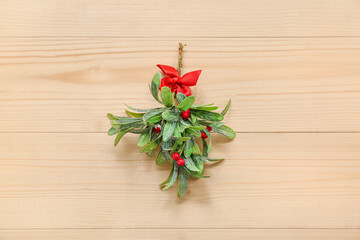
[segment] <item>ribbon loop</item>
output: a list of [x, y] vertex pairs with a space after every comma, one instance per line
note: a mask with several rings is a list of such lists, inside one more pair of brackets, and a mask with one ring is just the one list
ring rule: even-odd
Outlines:
[[180, 77], [178, 71], [173, 67], [165, 65], [162, 65], [158, 64], [157, 66], [161, 69], [163, 73], [169, 77]]
[[196, 85], [200, 74], [201, 74], [201, 70], [196, 70], [198, 71], [195, 71], [187, 73], [178, 80], [177, 83], [188, 86], [194, 86]]

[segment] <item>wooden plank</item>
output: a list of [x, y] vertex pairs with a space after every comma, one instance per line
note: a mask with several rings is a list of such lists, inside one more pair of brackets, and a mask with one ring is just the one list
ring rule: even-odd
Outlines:
[[111, 147], [112, 139], [104, 134], [94, 133], [75, 134], [67, 133], [52, 134], [48, 133], [18, 134], [0, 134], [0, 193], [0, 228], [174, 228], [175, 223], [177, 228], [358, 228], [360, 224], [360, 207], [358, 203], [360, 199], [360, 134], [299, 134], [240, 134], [234, 141], [228, 142], [218, 136], [214, 136], [214, 151], [211, 156], [223, 156], [228, 159], [223, 162], [206, 168], [206, 173], [212, 178], [190, 181], [190, 193], [182, 200], [177, 199], [175, 187], [168, 192], [161, 192], [157, 185], [168, 176], [169, 166], [155, 166], [154, 160], [139, 153], [135, 145], [136, 139], [128, 136], [118, 149]]
[[170, 2], [162, 0], [151, 1], [131, 0], [122, 1], [110, 0], [91, 0], [87, 1], [75, 0], [70, 2], [66, 0], [49, 1], [45, 0], [38, 0], [30, 4], [25, 0], [0, 1], [1, 17], [0, 16], [1, 27], [0, 36], [120, 36], [125, 37], [134, 36], [141, 37], [178, 36], [195, 37], [240, 37], [317, 36], [360, 36], [360, 18], [358, 13], [360, 9], [360, 1], [352, 0], [333, 0], [321, 1], [305, 0], [301, 1], [293, 0], [284, 1], [280, 0], [266, 1], [258, 0], [246, 1], [228, 0], [224, 1], [210, 0], [178, 0]]
[[[357, 133], [281, 133], [239, 133], [234, 140], [230, 140], [218, 134], [212, 134], [213, 148], [212, 156], [223, 157], [229, 160], [277, 160], [281, 162], [283, 160], [303, 160], [307, 159], [324, 160], [360, 160], [360, 135]], [[47, 161], [51, 160], [58, 161], [64, 161], [65, 164], [70, 164], [74, 161], [95, 161], [100, 163], [107, 162], [107, 163], [122, 160], [135, 161], [139, 159], [146, 162], [150, 159], [145, 155], [140, 153], [136, 142], [138, 135], [130, 134], [125, 135], [117, 147], [113, 146], [114, 137], [101, 133], [0, 133], [0, 161], [6, 160], [9, 161], [18, 160]]]
[[288, 230], [284, 229], [246, 229], [242, 230], [238, 229], [43, 229], [27, 230], [17, 229], [15, 230], [0, 230], [0, 237], [9, 240], [18, 240], [26, 239], [30, 240], [47, 239], [57, 240], [80, 239], [96, 240], [101, 239], [112, 240], [125, 239], [132, 240], [136, 239], [141, 240], [145, 239], [150, 240], [154, 239], [161, 240], [174, 239], [172, 240], [190, 239], [205, 240], [212, 239], [216, 236], [221, 236], [221, 239], [226, 240], [240, 239], [255, 240], [271, 239], [282, 240], [300, 240], [304, 239], [309, 240], [358, 240], [360, 237], [360, 230], [356, 229], [292, 229]]
[[105, 132], [110, 126], [105, 116], [107, 112], [122, 114], [125, 103], [139, 107], [154, 107], [156, 103], [148, 91], [148, 84], [156, 70], [156, 63], [176, 65], [177, 59], [177, 41], [187, 42], [184, 64], [184, 71], [204, 69], [197, 87], [193, 88], [198, 103], [208, 103], [213, 102], [223, 108], [230, 96], [234, 102], [225, 122], [239, 132], [359, 132], [360, 84], [360, 38], [330, 38], [310, 39], [306, 38], [284, 39], [221, 39], [221, 45], [218, 39], [175, 39], [93, 38], [89, 39], [75, 38], [14, 38], [0, 40], [0, 132]]

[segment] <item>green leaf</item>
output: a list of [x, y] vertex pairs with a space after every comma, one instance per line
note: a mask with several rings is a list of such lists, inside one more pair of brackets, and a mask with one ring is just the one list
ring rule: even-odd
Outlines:
[[166, 159], [167, 160], [172, 163], [173, 162], [175, 161], [173, 160], [172, 157], [169, 152], [164, 150], [165, 149], [161, 149], [161, 150], [163, 154]]
[[225, 115], [228, 111], [231, 105], [231, 100], [230, 98], [226, 106], [222, 112], [221, 113], [224, 117]]
[[213, 128], [214, 127], [219, 127], [225, 124], [222, 122], [210, 122], [202, 120], [199, 120], [199, 123], [203, 125], [207, 125]]
[[193, 105], [189, 108], [191, 109], [198, 110], [213, 111], [219, 108], [216, 106], [210, 106], [214, 104], [207, 104], [205, 105]]
[[203, 172], [198, 172], [192, 171], [186, 168], [185, 167], [186, 172], [190, 175], [196, 178], [200, 179], [205, 177], [204, 175], [203, 177]]
[[158, 185], [161, 186], [165, 185], [169, 183], [173, 175], [174, 169], [174, 165], [178, 165], [177, 164], [173, 162], [173, 167], [167, 179], [163, 181], [163, 182]]
[[236, 136], [236, 134], [234, 130], [229, 127], [225, 125], [223, 125], [219, 127], [212, 127], [212, 130], [225, 136], [231, 139], [234, 139]]
[[162, 113], [166, 110], [164, 109], [159, 109], [155, 110], [152, 110], [144, 114], [142, 118], [143, 121], [146, 125], [149, 122], [154, 123], [155, 121], [155, 123], [162, 119]]
[[208, 156], [208, 146], [206, 141], [202, 138], [203, 147], [203, 151], [202, 155], [206, 157]]
[[135, 120], [133, 122], [129, 121], [125, 123], [126, 122], [120, 123], [120, 121], [118, 120], [110, 120], [110, 122], [113, 128], [123, 130], [121, 129], [132, 128], [139, 128], [144, 126], [144, 124], [136, 118], [129, 118]]
[[140, 149], [140, 152], [145, 153], [153, 151], [158, 145], [158, 141], [152, 141]]
[[189, 127], [190, 125], [191, 127], [190, 123], [185, 122], [181, 117], [180, 120], [178, 123], [180, 131], [182, 134], [185, 130], [185, 129]]
[[201, 156], [199, 155], [194, 155], [193, 158], [193, 160], [196, 166], [199, 170], [201, 172], [203, 172], [204, 167], [203, 164], [203, 160]]
[[161, 121], [162, 120], [162, 116], [160, 115], [156, 116], [155, 116], [149, 119], [148, 118], [148, 123], [155, 124]]
[[165, 150], [169, 151], [173, 149], [173, 144], [175, 143], [171, 140], [169, 140], [167, 141], [162, 143], [162, 148]]
[[190, 120], [193, 124], [197, 124], [197, 119], [196, 115], [192, 114], [190, 116]]
[[[124, 117], [116, 117], [115, 119], [111, 119], [110, 122], [116, 124], [122, 124], [120, 125], [130, 124], [134, 123], [141, 122], [142, 118], [138, 118]], [[115, 117], [114, 114], [113, 117]]]
[[[116, 122], [118, 124], [125, 124], [130, 123], [137, 122], [141, 119], [142, 115], [139, 117], [134, 117], [136, 118], [130, 117], [121, 117], [108, 113], [107, 116], [111, 123], [115, 123]], [[136, 114], [138, 113], [133, 113]]]
[[190, 126], [189, 128], [196, 130], [202, 130], [206, 129], [206, 126], [196, 125], [198, 126]]
[[114, 142], [114, 146], [118, 146], [117, 145], [122, 137], [128, 132], [132, 129], [130, 128], [126, 129], [122, 129], [121, 132], [120, 130], [116, 137]]
[[186, 158], [189, 158], [193, 151], [194, 147], [194, 140], [192, 137], [191, 139], [186, 141], [185, 143], [184, 154]]
[[216, 106], [212, 106], [210, 107], [200, 107], [196, 108], [196, 110], [200, 110], [211, 111], [217, 110], [219, 108]]
[[148, 112], [152, 110], [161, 109], [159, 108], [145, 109], [138, 109], [130, 106], [126, 104], [125, 103], [126, 106], [134, 111], [144, 113]]
[[157, 87], [157, 89], [159, 89], [161, 81], [161, 75], [158, 71], [154, 76], [152, 80], [152, 81]]
[[180, 133], [183, 133], [187, 127], [187, 126], [179, 122], [179, 127]]
[[198, 171], [191, 171], [190, 169], [186, 168], [185, 169], [188, 173], [194, 177], [199, 179], [202, 178], [206, 177], [207, 176], [203, 176], [203, 160], [202, 160], [200, 155], [194, 155], [193, 157], [193, 161], [195, 165], [198, 169]]
[[159, 89], [161, 78], [161, 76], [159, 72], [157, 72], [154, 76], [151, 83], [151, 92], [153, 96], [155, 99], [156, 100], [160, 103], [162, 103], [159, 99], [158, 92], [159, 94]]
[[192, 108], [205, 107], [206, 107], [214, 105], [214, 103], [210, 103], [212, 104], [197, 105], [192, 105]]
[[182, 155], [185, 145], [186, 144], [181, 143], [179, 148], [178, 151], [180, 155]]
[[116, 129], [112, 127], [108, 130], [108, 135], [111, 136], [117, 134], [119, 131], [119, 129]]
[[136, 134], [140, 134], [146, 132], [148, 132], [148, 129], [133, 129], [129, 132]]
[[209, 140], [207, 151], [207, 153], [210, 153], [212, 149], [212, 144], [210, 132], [206, 129], [203, 131], [208, 137], [208, 142]]
[[174, 139], [176, 141], [186, 141], [192, 139], [189, 137], [174, 137], [173, 135], [172, 139]]
[[109, 113], [108, 112], [107, 116], [110, 120], [110, 124], [111, 124], [113, 128], [118, 129], [123, 129], [131, 127], [133, 128], [138, 127], [139, 127], [143, 124], [140, 122], [142, 122], [141, 118], [122, 117], [116, 116]]
[[162, 113], [162, 118], [163, 118], [168, 121], [177, 121], [179, 119], [180, 113], [175, 111], [167, 110]]
[[185, 165], [189, 170], [197, 172], [198, 171], [200, 170], [196, 167], [196, 166], [191, 158], [185, 158]]
[[188, 178], [189, 178], [188, 174], [184, 168], [180, 168], [179, 170], [179, 174], [178, 187], [177, 196], [180, 198], [185, 195], [188, 190]]
[[145, 132], [143, 133], [139, 136], [137, 144], [139, 147], [143, 147], [144, 146], [150, 142], [150, 134], [149, 132]]
[[172, 93], [170, 89], [171, 88], [166, 87], [162, 87], [161, 92], [161, 96], [163, 103], [166, 107], [171, 107], [173, 104], [173, 98]]
[[174, 131], [176, 126], [176, 122], [166, 122], [164, 129], [163, 136], [163, 140], [164, 142], [168, 141], [171, 137]]
[[113, 115], [110, 113], [108, 113], [107, 116], [109, 120], [117, 120], [117, 118]]
[[173, 137], [179, 138], [182, 137], [180, 130], [180, 126], [179, 128], [180, 123], [178, 122], [177, 122], [173, 133]]
[[140, 118], [145, 114], [143, 113], [137, 113], [126, 110], [125, 110], [128, 115], [136, 118]]
[[214, 158], [204, 157], [203, 155], [202, 159], [207, 162], [216, 162], [224, 160], [224, 158]]
[[180, 123], [185, 126], [188, 127], [194, 126], [188, 121], [186, 121], [181, 118], [180, 119]]
[[167, 184], [162, 190], [164, 190], [164, 191], [170, 188], [176, 180], [178, 176], [178, 167], [176, 163], [174, 161], [172, 175], [170, 180]]
[[162, 151], [160, 151], [157, 156], [156, 160], [156, 164], [160, 166], [161, 165], [165, 163], [166, 159]]
[[190, 108], [190, 106], [194, 103], [195, 99], [195, 97], [194, 96], [190, 96], [186, 98], [176, 107], [178, 108], [182, 111], [185, 111]]
[[198, 145], [194, 142], [193, 150], [192, 154], [200, 154], [200, 149]]
[[[163, 132], [163, 128], [161, 126], [161, 130], [160, 133], [153, 133], [153, 137], [156, 137], [152, 140], [160, 140], [161, 141], [162, 136]], [[152, 128], [151, 128], [152, 130], [154, 129]]]
[[201, 135], [200, 131], [191, 129], [192, 128], [188, 128], [184, 131], [187, 133], [191, 136], [194, 137], [201, 137]]
[[120, 123], [116, 121], [118, 120], [110, 120], [110, 122], [111, 126], [115, 129], [120, 130], [121, 125], [120, 124]]
[[178, 92], [180, 93], [177, 93], [177, 100], [179, 104], [186, 98], [186, 95], [182, 93]]
[[218, 113], [208, 111], [200, 110], [192, 110], [191, 113], [196, 116], [203, 119], [211, 121], [222, 121], [224, 116]]
[[[177, 149], [179, 145], [179, 144], [180, 143], [176, 142], [175, 143], [173, 146], [171, 152], [170, 150], [170, 154], [173, 154]], [[179, 152], [178, 150], [179, 154], [182, 154]]]

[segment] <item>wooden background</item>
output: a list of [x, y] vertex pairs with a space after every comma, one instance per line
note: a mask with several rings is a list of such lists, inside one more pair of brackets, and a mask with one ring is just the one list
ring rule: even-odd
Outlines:
[[[360, 240], [360, 0], [221, 0], [182, 0], [176, 1], [154, 0], [71, 0], [2, 0], [0, 4], [0, 239], [55, 239], [107, 239], [224, 239], [281, 239]], [[134, 136], [126, 136], [118, 148], [112, 146], [114, 138], [106, 135], [109, 124], [105, 113], [123, 114], [124, 102], [137, 107], [150, 107], [156, 104], [148, 90], [148, 84], [156, 70], [155, 64], [177, 64], [177, 42], [188, 43], [184, 55], [184, 72], [203, 69], [198, 85], [193, 91], [199, 104], [213, 102], [223, 108], [230, 96], [234, 102], [224, 122], [236, 130], [237, 138], [231, 141], [215, 135], [213, 156], [226, 157], [225, 161], [205, 169], [212, 178], [191, 181], [189, 194], [182, 200], [177, 199], [175, 187], [165, 193], [159, 190], [158, 184], [168, 176], [169, 166], [156, 167], [153, 159], [139, 153]]]

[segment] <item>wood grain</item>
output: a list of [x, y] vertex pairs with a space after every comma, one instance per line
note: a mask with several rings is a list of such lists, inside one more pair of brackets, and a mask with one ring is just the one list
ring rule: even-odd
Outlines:
[[206, 172], [211, 178], [190, 182], [190, 192], [183, 200], [177, 200], [175, 187], [167, 192], [160, 191], [157, 185], [166, 178], [169, 172], [169, 166], [156, 167], [152, 158], [142, 156], [137, 150], [134, 137], [128, 137], [118, 149], [111, 148], [112, 139], [104, 134], [94, 133], [74, 134], [68, 133], [18, 134], [1, 134], [0, 165], [0, 190], [2, 194], [0, 201], [0, 226], [5, 229], [12, 228], [173, 228], [175, 220], [177, 228], [358, 228], [360, 224], [360, 191], [360, 153], [359, 142], [360, 134], [355, 133], [351, 134], [241, 134], [233, 142], [227, 142], [219, 136], [214, 136], [214, 151], [211, 156], [223, 156], [227, 158], [224, 162], [206, 167]]
[[[356, 0], [299, 1], [295, 0], [224, 0], [177, 0], [173, 1], [155, 0], [72, 0], [35, 1], [14, 0], [0, 2], [0, 239], [55, 239], [102, 239], [106, 240], [119, 239], [267, 239], [354, 240], [360, 238], [360, 27], [360, 2]], [[193, 91], [198, 103], [216, 103], [221, 109], [231, 97], [233, 104], [224, 122], [240, 133], [233, 142], [214, 134], [213, 156], [223, 156], [227, 160], [205, 168], [212, 178], [190, 181], [190, 193], [182, 200], [176, 199], [176, 188], [162, 193], [157, 185], [168, 176], [169, 166], [156, 166], [153, 159], [139, 153], [134, 136], [126, 136], [118, 148], [112, 147], [113, 139], [105, 134], [109, 124], [105, 116], [108, 111], [122, 115], [125, 103], [138, 107], [153, 107], [155, 103], [148, 91], [147, 85], [156, 71], [155, 64], [177, 65], [177, 42], [187, 43], [183, 72], [203, 69], [198, 85]]]
[[[360, 63], [360, 38], [340, 38], [310, 39], [306, 38], [286, 39], [251, 39], [181, 39], [187, 43], [184, 64], [184, 71], [199, 69], [203, 71], [197, 87], [193, 88], [198, 103], [215, 103], [222, 108], [231, 97], [233, 105], [224, 122], [239, 132], [360, 132], [360, 71], [358, 67]], [[110, 127], [105, 113], [123, 114], [125, 103], [139, 107], [152, 107], [156, 104], [148, 90], [148, 85], [154, 73], [159, 70], [154, 66], [158, 63], [176, 65], [176, 48], [178, 40], [162, 39], [85, 38], [14, 38], [0, 40], [0, 132], [105, 132]]]
[[356, 229], [342, 229], [338, 230], [320, 229], [311, 229], [307, 230], [301, 229], [292, 229], [288, 230], [284, 229], [201, 229], [117, 229], [62, 229], [20, 230], [0, 230], [0, 237], [8, 240], [23, 239], [33, 240], [44, 239], [60, 240], [77, 239], [83, 239], [94, 240], [103, 239], [112, 240], [125, 239], [146, 240], [150, 239], [165, 240], [171, 239], [175, 240], [190, 239], [205, 240], [214, 239], [214, 236], [220, 236], [224, 240], [242, 239], [253, 240], [261, 240], [270, 238], [280, 240], [300, 240], [304, 239], [309, 240], [358, 240], [360, 237], [360, 230]]
[[360, 17], [358, 13], [360, 4], [358, 0], [332, 0], [322, 1], [304, 0], [300, 1], [294, 0], [274, 0], [270, 1], [256, 0], [249, 1], [243, 0], [239, 1], [229, 0], [222, 1], [212, 0], [178, 0], [174, 1], [156, 0], [147, 1], [135, 0], [118, 1], [114, 0], [90, 0], [86, 1], [78, 0], [71, 1], [61, 0], [52, 1], [40, 0], [31, 2], [24, 0], [13, 0], [11, 1], [1, 1], [0, 6], [1, 11], [0, 18], [1, 27], [0, 36], [118, 36], [127, 37], [131, 36], [142, 37], [211, 37], [266, 37], [289, 36], [293, 37], [304, 36], [360, 36]]

